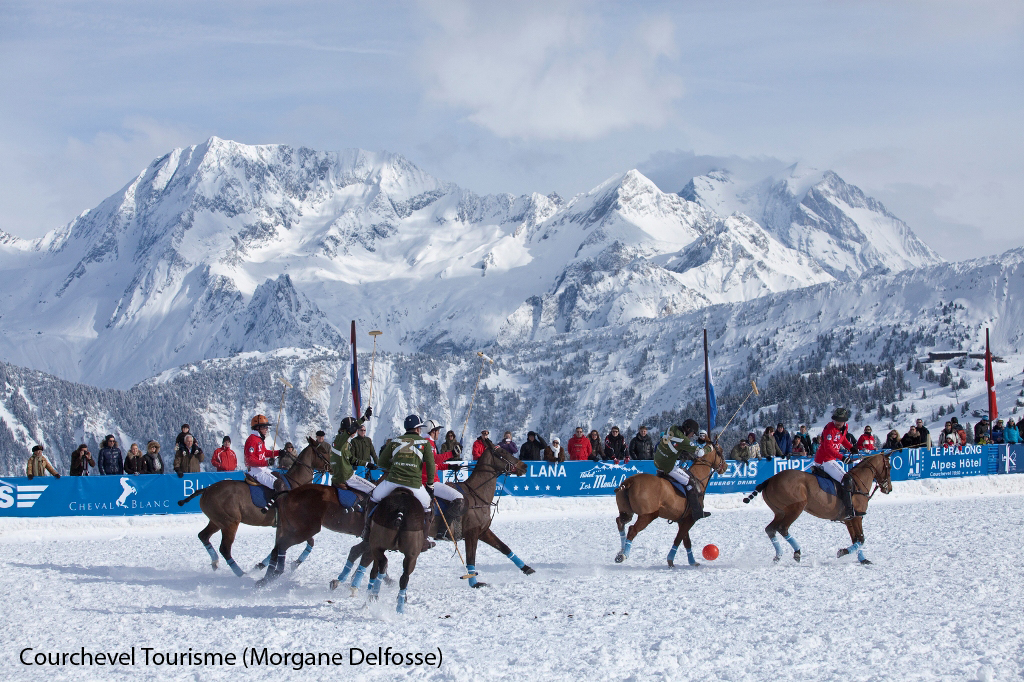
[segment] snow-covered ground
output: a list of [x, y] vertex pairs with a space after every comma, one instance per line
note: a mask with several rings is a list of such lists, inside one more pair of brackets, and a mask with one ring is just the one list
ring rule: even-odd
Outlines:
[[[690, 679], [715, 680], [1020, 679], [1024, 674], [1024, 595], [1020, 547], [1024, 506], [1024, 475], [899, 484], [889, 498], [877, 495], [865, 524], [869, 568], [835, 556], [835, 549], [850, 544], [844, 527], [803, 516], [792, 529], [804, 548], [804, 562], [772, 564], [773, 549], [761, 530], [771, 517], [763, 503], [741, 504], [737, 495], [712, 499], [713, 515], [694, 529], [695, 546], [717, 543], [722, 557], [697, 568], [667, 568], [664, 559], [676, 527], [658, 521], [639, 536], [626, 565], [612, 563], [618, 544], [612, 499], [503, 501], [494, 529], [538, 573], [527, 577], [491, 548], [482, 548], [477, 565], [489, 587], [473, 591], [461, 580], [458, 559], [447, 544], [422, 555], [410, 586], [410, 604], [404, 617], [394, 613], [395, 588], [384, 588], [380, 603], [367, 609], [364, 597], [327, 589], [353, 539], [324, 532], [308, 562], [269, 591], [253, 591], [251, 577], [238, 579], [223, 569], [214, 573], [196, 537], [203, 517], [7, 520], [0, 524], [0, 578], [5, 613], [0, 630], [0, 676], [6, 679], [95, 679], [148, 677], [156, 679], [317, 679], [333, 674], [471, 680], [516, 676], [522, 679]], [[348, 667], [342, 669], [266, 667], [247, 671], [232, 667], [24, 667], [17, 661], [21, 649], [76, 652], [83, 644], [92, 653], [147, 646], [159, 651], [217, 651], [239, 655], [251, 646], [275, 652], [367, 651], [389, 646], [399, 651], [444, 652], [440, 669]], [[272, 537], [269, 529], [243, 529], [233, 551], [242, 565], [250, 565], [267, 551]]]

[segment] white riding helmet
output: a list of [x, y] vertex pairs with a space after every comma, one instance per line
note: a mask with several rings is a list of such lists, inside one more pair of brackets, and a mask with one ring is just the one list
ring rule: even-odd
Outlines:
[[441, 424], [435, 420], [429, 418], [424, 424], [427, 433], [443, 428]]

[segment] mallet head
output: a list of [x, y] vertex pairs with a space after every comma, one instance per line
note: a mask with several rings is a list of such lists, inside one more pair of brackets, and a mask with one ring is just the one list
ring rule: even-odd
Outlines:
[[371, 336], [375, 337], [379, 336], [383, 334], [383, 332], [379, 330], [372, 330], [368, 332]]

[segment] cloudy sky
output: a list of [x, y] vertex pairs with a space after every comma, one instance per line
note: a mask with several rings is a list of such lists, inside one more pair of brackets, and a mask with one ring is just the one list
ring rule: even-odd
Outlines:
[[352, 147], [399, 152], [437, 176], [479, 192], [558, 192], [566, 197], [589, 189], [613, 174], [638, 166], [667, 190], [677, 191], [691, 176], [716, 166], [779, 167], [796, 162], [837, 172], [886, 204], [944, 257], [952, 259], [992, 254], [1024, 244], [1018, 201], [1024, 176], [1024, 3], [980, 0], [681, 2], [329, 2], [52, 2], [0, 0], [0, 229], [24, 237], [37, 237], [117, 191], [155, 157], [214, 135], [247, 143], [285, 143], [327, 150]]

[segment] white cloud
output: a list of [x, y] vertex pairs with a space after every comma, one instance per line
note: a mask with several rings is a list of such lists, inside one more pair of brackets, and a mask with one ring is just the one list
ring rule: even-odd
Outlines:
[[660, 127], [673, 115], [673, 105], [683, 94], [681, 79], [670, 70], [676, 53], [673, 24], [668, 18], [638, 17], [631, 12], [615, 27], [607, 16], [602, 20], [593, 2], [476, 3], [454, 0], [424, 5], [434, 30], [418, 56], [429, 99], [466, 111], [468, 120], [504, 138], [590, 140], [616, 130], [637, 126]]

